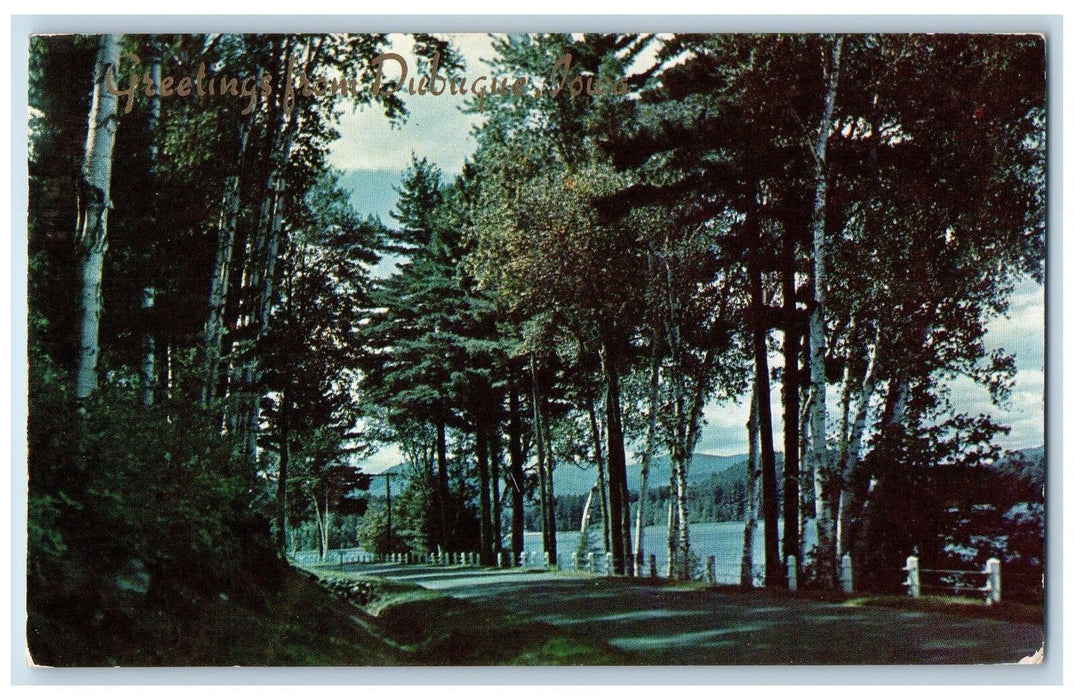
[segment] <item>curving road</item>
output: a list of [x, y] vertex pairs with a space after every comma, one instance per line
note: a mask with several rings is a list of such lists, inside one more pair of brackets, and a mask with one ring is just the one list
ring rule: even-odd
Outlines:
[[657, 585], [640, 580], [609, 578], [555, 572], [380, 564], [346, 566], [348, 571], [413, 583], [473, 602], [498, 606], [523, 617], [552, 624], [585, 638], [600, 639], [635, 655], [638, 663], [655, 665], [826, 664], [947, 664], [1010, 663], [1032, 654], [1042, 645], [1043, 625], [874, 606], [859, 607], [770, 592]]

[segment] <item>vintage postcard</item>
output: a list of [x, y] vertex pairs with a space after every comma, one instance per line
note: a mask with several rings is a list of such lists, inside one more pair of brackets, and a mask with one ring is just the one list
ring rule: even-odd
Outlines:
[[1045, 651], [1045, 333], [1047, 36], [1042, 33], [829, 32], [823, 33], [356, 33], [36, 34], [28, 40], [28, 523], [26, 641], [33, 666], [766, 666], [1007, 664], [1041, 662]]

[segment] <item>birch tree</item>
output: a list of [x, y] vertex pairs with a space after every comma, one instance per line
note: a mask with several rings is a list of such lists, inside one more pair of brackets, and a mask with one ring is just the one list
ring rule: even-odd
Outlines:
[[85, 152], [78, 185], [77, 249], [80, 289], [80, 310], [78, 362], [75, 385], [75, 399], [82, 403], [94, 393], [98, 384], [99, 333], [102, 304], [101, 286], [105, 252], [108, 246], [108, 213], [111, 206], [110, 195], [113, 151], [118, 124], [117, 97], [108, 91], [108, 79], [116, 82], [121, 36], [106, 34], [100, 37], [94, 72], [92, 105], [89, 113]]
[[813, 150], [815, 191], [812, 221], [813, 257], [812, 285], [813, 307], [809, 322], [810, 370], [813, 398], [811, 409], [810, 431], [812, 438], [810, 456], [812, 467], [817, 475], [816, 502], [818, 541], [817, 574], [823, 586], [831, 587], [835, 586], [835, 520], [829, 484], [832, 480], [827, 441], [827, 371], [825, 365], [827, 346], [827, 332], [825, 328], [826, 264], [828, 253], [826, 218], [828, 183], [827, 148], [839, 82], [843, 37], [839, 36], [833, 40], [827, 74], [827, 88], [823, 100], [823, 109]]

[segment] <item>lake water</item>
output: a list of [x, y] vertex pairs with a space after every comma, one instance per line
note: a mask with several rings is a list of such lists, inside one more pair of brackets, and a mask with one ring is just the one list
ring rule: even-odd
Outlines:
[[[724, 584], [736, 584], [740, 582], [742, 549], [745, 523], [741, 521], [697, 523], [690, 525], [691, 548], [700, 560], [702, 576], [709, 556], [714, 556], [716, 582]], [[656, 555], [658, 575], [665, 576], [667, 571], [667, 538], [665, 526], [655, 525], [644, 528], [645, 573], [648, 573], [650, 555]], [[556, 536], [560, 566], [570, 568], [573, 553], [579, 550], [580, 531], [559, 531]], [[759, 521], [754, 536], [754, 580], [756, 585], [762, 585], [765, 571], [764, 558], [764, 526]], [[605, 559], [601, 526], [598, 522], [589, 532], [589, 551], [594, 552], [597, 573], [605, 572]], [[539, 552], [543, 549], [541, 532], [525, 532], [524, 545], [528, 552]], [[294, 553], [293, 558], [300, 563], [311, 564], [318, 562], [316, 551]], [[815, 530], [811, 522], [807, 522], [803, 549], [808, 550], [815, 542]], [[344, 560], [353, 560], [365, 554], [361, 549], [342, 550]], [[340, 550], [332, 550], [325, 559], [333, 563], [342, 554]], [[537, 561], [543, 561], [543, 556], [537, 555]], [[504, 538], [509, 545], [509, 534]], [[779, 531], [782, 537], [782, 521]]]
[[[745, 522], [740, 521], [730, 522], [696, 523], [690, 526], [691, 548], [701, 561], [702, 575], [708, 556], [714, 556], [716, 581], [720, 583], [731, 584], [740, 582], [742, 552]], [[667, 526], [655, 525], [644, 528], [643, 546], [647, 573], [650, 555], [656, 555], [658, 575], [665, 576], [667, 568]], [[557, 547], [561, 566], [569, 567], [572, 553], [578, 551], [580, 531], [557, 531]], [[758, 523], [754, 534], [753, 555], [754, 580], [759, 584], [763, 581], [765, 571], [764, 560], [764, 523]], [[595, 551], [597, 571], [603, 571], [603, 539], [601, 527], [598, 522], [589, 532], [590, 551]], [[527, 532], [524, 540], [527, 550], [539, 551], [543, 548], [541, 532]]]

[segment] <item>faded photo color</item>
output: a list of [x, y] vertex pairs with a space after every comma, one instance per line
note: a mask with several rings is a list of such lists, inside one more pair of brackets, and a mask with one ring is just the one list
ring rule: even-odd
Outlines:
[[31, 38], [29, 60], [29, 351], [27, 643], [34, 664], [50, 666], [334, 666], [992, 664], [1040, 660], [1044, 630], [1044, 359], [1046, 39], [1030, 34], [589, 34], [323, 34], [43, 35]]

